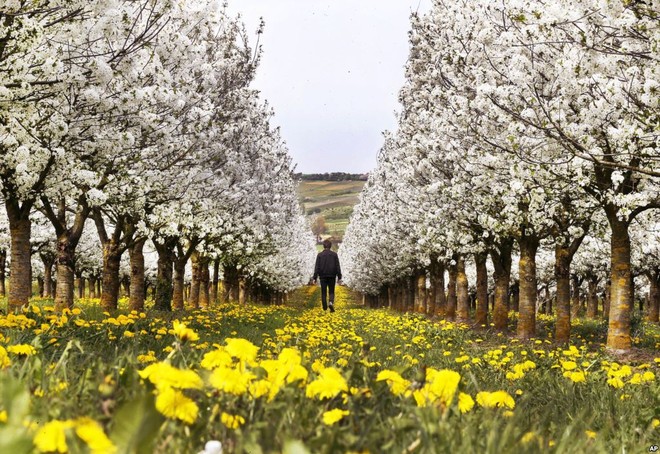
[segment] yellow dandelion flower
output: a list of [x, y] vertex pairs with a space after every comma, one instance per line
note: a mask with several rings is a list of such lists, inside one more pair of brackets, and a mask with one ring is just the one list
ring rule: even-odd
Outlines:
[[660, 419], [656, 419], [658, 418], [652, 420], [651, 424], [653, 428], [657, 428], [660, 427]]
[[248, 363], [252, 363], [256, 358], [259, 348], [253, 344], [248, 340], [240, 338], [228, 338], [226, 341], [226, 345], [225, 350], [233, 357], [241, 361]]
[[137, 356], [137, 359], [139, 363], [144, 363], [142, 364], [148, 363], [155, 362], [158, 360], [155, 356], [155, 352], [154, 351], [150, 351], [146, 354], [142, 354]]
[[197, 418], [199, 409], [195, 403], [181, 392], [171, 388], [160, 390], [156, 398], [156, 409], [163, 415], [171, 419], [177, 419], [189, 424], [193, 424]]
[[147, 379], [159, 389], [167, 388], [188, 389], [201, 389], [204, 383], [197, 373], [191, 370], [185, 370], [176, 368], [167, 363], [161, 362], [151, 364], [138, 373], [142, 379]]
[[590, 430], [586, 430], [585, 433], [586, 437], [590, 439], [595, 439], [597, 434], [596, 432]]
[[311, 398], [315, 397], [318, 399], [330, 398], [334, 397], [343, 391], [348, 393], [348, 386], [346, 381], [339, 371], [329, 366], [321, 371], [318, 378], [306, 386], [306, 396]]
[[233, 361], [231, 355], [223, 349], [221, 348], [206, 353], [203, 358], [200, 364], [203, 368], [208, 370], [212, 370], [219, 367], [228, 367], [232, 365]]
[[7, 350], [2, 346], [0, 346], [0, 368], [7, 368], [11, 365], [11, 361], [8, 356]]
[[36, 354], [36, 350], [33, 346], [25, 344], [16, 345], [8, 346], [7, 349], [8, 352], [19, 356], [31, 356]]
[[1, 410], [0, 413], [0, 423], [6, 423], [8, 420], [8, 414], [6, 410]]
[[410, 389], [411, 383], [407, 380], [403, 379], [397, 372], [390, 370], [384, 370], [379, 372], [377, 376], [376, 381], [386, 381], [392, 393], [397, 396], [404, 394]]
[[221, 421], [227, 428], [232, 429], [236, 429], [245, 423], [245, 419], [239, 415], [231, 415], [227, 413], [223, 412], [221, 415]]
[[118, 450], [106, 435], [100, 424], [90, 418], [81, 418], [75, 421], [75, 429], [76, 435], [86, 443], [92, 453], [97, 454], [111, 454], [116, 452]]
[[350, 415], [350, 411], [338, 409], [335, 409], [324, 412], [322, 416], [322, 420], [324, 424], [329, 426], [333, 425], [344, 418], [344, 417]]
[[73, 425], [72, 421], [65, 421], [55, 420], [47, 423], [40, 428], [35, 435], [33, 442], [37, 449], [41, 452], [50, 452], [65, 453], [69, 451], [66, 443], [66, 431], [74, 426]]
[[489, 392], [479, 392], [476, 397], [477, 403], [481, 406], [485, 408], [506, 407], [510, 409], [515, 409], [515, 402], [513, 398], [505, 391], [501, 391]]
[[227, 393], [235, 395], [243, 395], [248, 391], [250, 383], [254, 377], [254, 375], [250, 373], [246, 373], [236, 369], [224, 367], [220, 367], [215, 369], [209, 378], [209, 382], [214, 388]]
[[468, 394], [460, 392], [458, 396], [458, 406], [460, 413], [464, 413], [468, 412], [474, 407], [475, 403], [472, 397]]
[[586, 375], [584, 371], [567, 371], [562, 375], [567, 378], [568, 378], [575, 383], [587, 382], [586, 381]]
[[537, 439], [537, 435], [535, 432], [531, 431], [526, 433], [522, 436], [521, 441], [524, 444], [528, 444], [536, 440]]
[[618, 377], [615, 377], [608, 379], [607, 382], [609, 385], [615, 388], [621, 388], [624, 386], [624, 382], [619, 378]]
[[577, 363], [573, 361], [561, 361], [561, 365], [564, 370], [567, 371], [571, 371], [576, 369], [577, 367]]
[[183, 342], [190, 341], [195, 341], [199, 340], [199, 335], [193, 330], [187, 327], [185, 323], [181, 322], [178, 320], [173, 320], [173, 329], [169, 332], [174, 335]]

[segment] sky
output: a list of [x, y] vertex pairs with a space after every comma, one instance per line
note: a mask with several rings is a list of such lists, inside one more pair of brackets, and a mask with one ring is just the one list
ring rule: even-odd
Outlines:
[[408, 56], [409, 15], [413, 11], [426, 12], [430, 7], [431, 0], [230, 0], [229, 11], [234, 14], [240, 13], [251, 36], [251, 46], [256, 43], [256, 32], [261, 17], [265, 22], [265, 31], [260, 40], [263, 50], [262, 60], [252, 87], [261, 91], [275, 111], [274, 126], [279, 126], [298, 172], [309, 173], [340, 172], [365, 173], [375, 168], [377, 154], [383, 142], [382, 131], [396, 129], [395, 112], [398, 108], [398, 92], [404, 82], [404, 66]]

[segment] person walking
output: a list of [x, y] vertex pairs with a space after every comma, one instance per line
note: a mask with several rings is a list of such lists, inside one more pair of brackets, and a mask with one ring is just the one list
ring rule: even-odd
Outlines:
[[342, 276], [339, 259], [337, 254], [331, 250], [332, 242], [327, 238], [323, 243], [324, 250], [317, 254], [313, 279], [315, 285], [318, 277], [320, 279], [321, 289], [321, 299], [324, 312], [329, 306], [330, 312], [334, 312], [335, 281], [336, 277], [341, 285]]

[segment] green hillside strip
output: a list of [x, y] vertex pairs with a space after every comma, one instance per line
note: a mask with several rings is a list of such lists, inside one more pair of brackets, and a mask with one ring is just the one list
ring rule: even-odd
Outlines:
[[328, 230], [321, 236], [326, 237], [331, 236], [336, 239], [342, 239], [354, 206], [359, 202], [359, 195], [366, 181], [349, 180], [343, 181], [305, 180], [300, 181], [298, 191], [302, 208], [307, 216], [320, 216], [324, 218]]

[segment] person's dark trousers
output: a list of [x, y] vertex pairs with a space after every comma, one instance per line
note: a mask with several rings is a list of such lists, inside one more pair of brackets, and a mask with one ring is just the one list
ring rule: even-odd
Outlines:
[[[323, 310], [327, 310], [328, 304], [328, 297], [327, 293], [329, 293], [329, 301], [334, 304], [335, 288], [335, 277], [330, 278], [326, 278], [320, 277], [321, 291], [321, 295]], [[334, 307], [330, 309], [334, 312]]]

